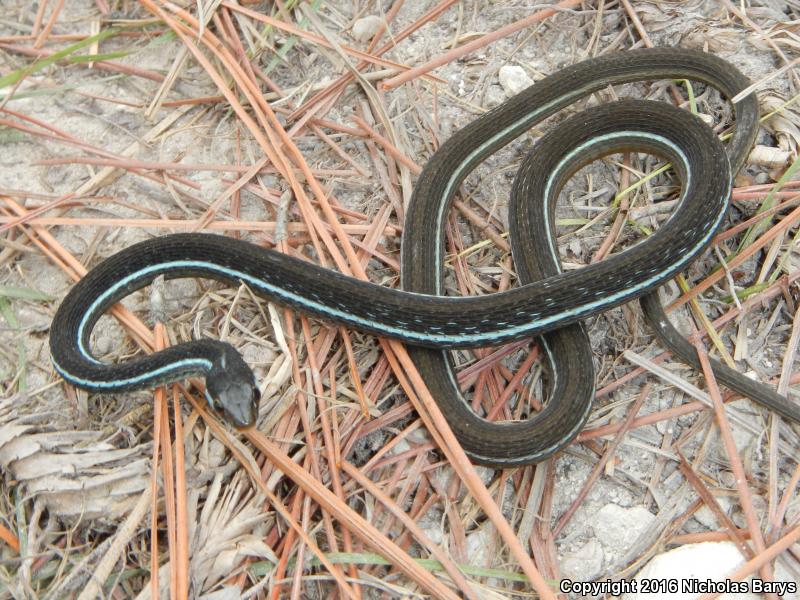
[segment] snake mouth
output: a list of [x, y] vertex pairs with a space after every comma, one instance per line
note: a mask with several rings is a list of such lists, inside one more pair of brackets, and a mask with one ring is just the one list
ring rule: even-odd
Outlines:
[[251, 400], [246, 403], [229, 405], [223, 405], [222, 412], [225, 419], [230, 425], [238, 431], [247, 431], [255, 426], [257, 418], [257, 405]]
[[244, 433], [252, 431], [255, 429], [255, 421], [247, 424], [243, 424], [233, 423], [233, 426], [236, 431]]

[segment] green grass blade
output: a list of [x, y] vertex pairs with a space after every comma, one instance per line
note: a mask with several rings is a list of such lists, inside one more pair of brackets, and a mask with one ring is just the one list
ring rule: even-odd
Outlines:
[[21, 287], [0, 285], [0, 297], [14, 299], [19, 299], [31, 301], [48, 301], [53, 299], [52, 297], [37, 290]]
[[130, 51], [116, 51], [112, 52], [86, 55], [70, 56], [66, 60], [71, 63], [85, 63], [102, 61], [125, 57], [129, 55]]
[[10, 329], [17, 331], [16, 341], [18, 358], [17, 371], [19, 375], [17, 379], [17, 390], [21, 391], [25, 390], [27, 386], [26, 375], [27, 362], [24, 345], [20, 331], [20, 325], [12, 309], [11, 304], [8, 299], [4, 297], [0, 297], [0, 315], [6, 322]]
[[85, 47], [114, 36], [118, 34], [120, 30], [116, 28], [109, 28], [56, 52], [49, 56], [22, 68], [12, 72], [5, 76], [0, 78], [0, 89], [17, 83], [26, 77], [51, 65], [61, 60], [66, 58]]
[[[759, 208], [756, 214], [759, 214], [775, 206], [777, 202], [775, 195], [786, 183], [791, 180], [796, 171], [800, 168], [800, 156], [791, 164], [769, 192]], [[749, 228], [745, 234], [738, 248], [737, 254], [748, 246], [764, 231], [771, 225], [773, 219], [769, 218], [756, 223]]]

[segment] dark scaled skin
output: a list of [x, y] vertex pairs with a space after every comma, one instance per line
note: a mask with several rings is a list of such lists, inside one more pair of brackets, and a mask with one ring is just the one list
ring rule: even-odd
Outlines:
[[[476, 463], [501, 469], [540, 462], [570, 443], [588, 418], [594, 393], [593, 355], [579, 320], [653, 291], [701, 252], [720, 223], [730, 195], [731, 175], [743, 165], [758, 131], [758, 101], [753, 93], [734, 104], [737, 128], [727, 146], [722, 146], [714, 133], [695, 117], [671, 107], [646, 101], [624, 101], [596, 107], [560, 122], [557, 130], [542, 138], [518, 174], [508, 212], [512, 251], [521, 286], [499, 293], [460, 298], [440, 296], [444, 222], [448, 206], [464, 178], [484, 159], [564, 106], [613, 84], [656, 79], [693, 79], [710, 85], [732, 99], [751, 83], [729, 63], [706, 54], [677, 48], [638, 49], [585, 61], [549, 76], [459, 130], [435, 152], [420, 175], [405, 215], [401, 267], [402, 291], [376, 286], [295, 257], [223, 236], [193, 233], [167, 235], [131, 246], [98, 265], [70, 291], [53, 319], [50, 339], [52, 360], [64, 378], [87, 390], [104, 392], [142, 389], [200, 374], [206, 377], [208, 402], [237, 427], [249, 427], [256, 421], [258, 394], [252, 373], [229, 345], [211, 340], [195, 340], [120, 364], [99, 363], [87, 355], [91, 330], [100, 315], [122, 298], [152, 282], [155, 277], [208, 277], [239, 286], [244, 280], [258, 295], [307, 314], [381, 336], [397, 338], [409, 344], [413, 360], [465, 451]], [[684, 197], [671, 217], [649, 239], [582, 269], [562, 271], [555, 250], [555, 207], [561, 185], [582, 165], [608, 153], [634, 150], [668, 156], [682, 177]], [[460, 392], [450, 357], [439, 349], [484, 347], [542, 334], [554, 383], [546, 409], [520, 422], [491, 422], [472, 411]], [[742, 383], [737, 373], [711, 362], [721, 382], [800, 423], [797, 403]], [[690, 364], [697, 365], [696, 352], [670, 323], [655, 295], [645, 309], [661, 341]], [[87, 322], [87, 306], [95, 306]]]

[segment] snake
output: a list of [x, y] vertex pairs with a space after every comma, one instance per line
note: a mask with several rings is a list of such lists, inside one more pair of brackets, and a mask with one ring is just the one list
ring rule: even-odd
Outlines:
[[[670, 323], [658, 297], [658, 287], [677, 275], [706, 250], [724, 222], [731, 195], [733, 175], [741, 169], [758, 131], [758, 104], [752, 92], [734, 103], [735, 130], [725, 145], [699, 117], [661, 101], [627, 99], [590, 106], [559, 122], [539, 139], [520, 164], [511, 191], [508, 220], [511, 250], [519, 285], [501, 292], [470, 296], [445, 295], [445, 219], [463, 181], [482, 161], [547, 118], [611, 85], [644, 81], [687, 79], [709, 85], [729, 99], [748, 88], [749, 80], [727, 61], [705, 52], [676, 48], [635, 49], [586, 60], [551, 74], [459, 129], [434, 152], [421, 171], [408, 206], [403, 227], [399, 289], [377, 285], [250, 242], [210, 233], [174, 233], [149, 239], [126, 248], [98, 263], [67, 293], [53, 317], [50, 334], [50, 353], [55, 370], [65, 381], [91, 392], [108, 393], [148, 388], [194, 376], [204, 377], [206, 402], [236, 428], [252, 427], [258, 420], [260, 397], [255, 375], [236, 349], [227, 342], [205, 338], [185, 342], [117, 364], [100, 360], [92, 352], [90, 338], [97, 321], [113, 305], [158, 278], [208, 278], [234, 285], [244, 284], [265, 299], [315, 317], [370, 334], [402, 341], [466, 454], [475, 463], [497, 468], [527, 465], [547, 459], [570, 444], [587, 422], [595, 393], [594, 358], [583, 320], [638, 298], [658, 339], [687, 364], [699, 366], [695, 349]], [[577, 269], [563, 270], [556, 243], [555, 205], [562, 187], [580, 168], [607, 155], [621, 152], [647, 152], [670, 162], [680, 185], [680, 195], [671, 216], [648, 237], [598, 262]], [[520, 420], [490, 421], [473, 411], [457, 383], [451, 350], [463, 348], [483, 348], [535, 337], [545, 357], [548, 401], [541, 410]], [[800, 409], [790, 399], [712, 359], [712, 368], [719, 381], [784, 417], [800, 422]]]

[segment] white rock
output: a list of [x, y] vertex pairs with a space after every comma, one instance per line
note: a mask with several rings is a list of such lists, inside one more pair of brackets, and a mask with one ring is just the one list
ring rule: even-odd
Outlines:
[[576, 551], [571, 553], [566, 554], [560, 562], [560, 570], [563, 577], [571, 579], [575, 581], [586, 581], [595, 578], [600, 574], [604, 558], [604, 553], [601, 545], [597, 540], [593, 538]]
[[499, 81], [504, 90], [507, 98], [517, 94], [526, 88], [533, 84], [533, 80], [530, 78], [522, 67], [515, 65], [505, 65], [499, 69]]
[[636, 506], [629, 508], [624, 508], [614, 504], [605, 504], [595, 515], [592, 526], [597, 537], [603, 545], [617, 552], [623, 552], [631, 546], [640, 534], [657, 518], [642, 506]]
[[398, 455], [403, 453], [411, 449], [411, 447], [405, 439], [400, 439], [387, 453], [387, 455], [392, 456]]
[[[709, 529], [713, 529], [719, 527], [716, 515], [706, 506], [704, 505], [694, 513], [694, 517], [697, 521]], [[719, 496], [715, 498], [725, 514], [730, 514], [731, 501], [727, 496]]]
[[[668, 583], [675, 581], [678, 586], [677, 592], [661, 593], [644, 593], [640, 591], [623, 595], [622, 600], [646, 600], [668, 597], [672, 600], [690, 600], [698, 597], [702, 594], [684, 592], [681, 588], [685, 581], [695, 579], [705, 582], [708, 578], [714, 581], [724, 581], [728, 575], [745, 561], [733, 542], [706, 542], [683, 546], [655, 556], [635, 577], [635, 581], [640, 582], [645, 579], [652, 580], [662, 580]], [[760, 596], [749, 593], [738, 593], [736, 594], [724, 594], [719, 597], [724, 600], [756, 600]]]
[[355, 40], [361, 42], [365, 42], [371, 39], [377, 32], [384, 21], [378, 15], [370, 15], [357, 19], [352, 26], [352, 34]]

